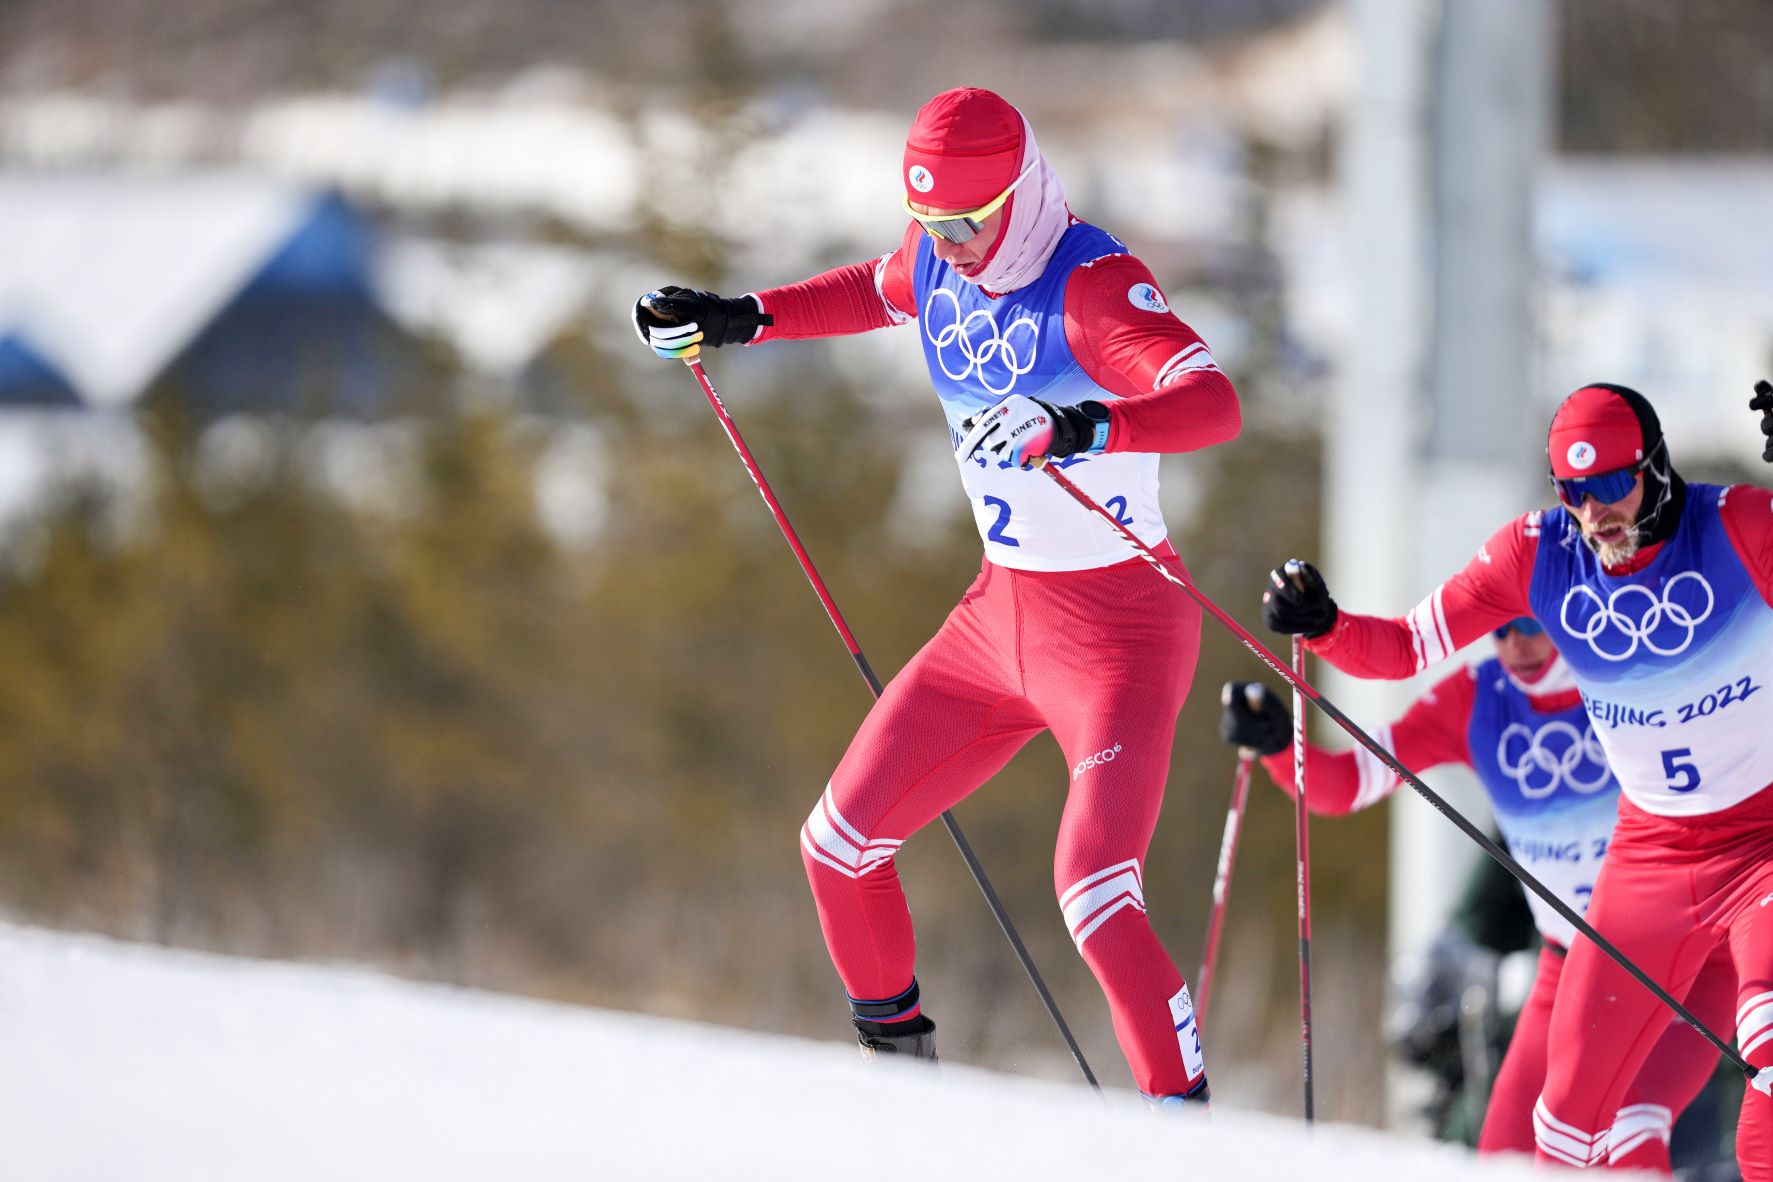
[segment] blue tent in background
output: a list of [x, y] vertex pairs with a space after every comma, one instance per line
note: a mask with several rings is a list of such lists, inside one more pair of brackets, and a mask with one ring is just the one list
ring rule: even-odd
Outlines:
[[0, 177], [0, 405], [123, 407], [150, 392], [179, 399], [201, 415], [244, 410], [376, 414], [416, 354], [412, 341], [388, 319], [372, 293], [370, 277], [378, 238], [372, 222], [340, 196], [243, 175], [12, 174]]
[[0, 404], [76, 408], [82, 405], [79, 395], [66, 377], [42, 357], [21, 333], [15, 331], [0, 338]]
[[160, 381], [204, 412], [252, 409], [368, 416], [389, 407], [389, 391], [400, 387], [399, 335], [381, 309], [369, 282], [376, 236], [367, 220], [338, 196], [317, 200], [282, 245], [177, 356]]

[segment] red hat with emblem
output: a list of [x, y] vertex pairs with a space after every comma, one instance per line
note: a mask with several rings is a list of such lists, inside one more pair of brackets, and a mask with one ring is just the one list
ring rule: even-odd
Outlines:
[[907, 137], [901, 173], [909, 200], [935, 209], [961, 211], [979, 208], [999, 196], [1020, 175], [1024, 148], [1024, 122], [1020, 113], [1000, 96], [988, 90], [968, 87], [948, 90], [934, 97], [919, 110]]
[[[1578, 389], [1561, 404], [1551, 424], [1548, 443], [1551, 472], [1556, 478], [1565, 479], [1599, 475], [1632, 466], [1642, 459], [1657, 441], [1647, 438], [1648, 430], [1639, 407], [1635, 407], [1625, 388], [1597, 383]], [[1654, 424], [1654, 412], [1649, 410], [1650, 420]]]

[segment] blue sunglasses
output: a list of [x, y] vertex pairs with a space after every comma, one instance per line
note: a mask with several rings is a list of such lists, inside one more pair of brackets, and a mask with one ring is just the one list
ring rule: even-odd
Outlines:
[[1561, 502], [1572, 509], [1580, 508], [1586, 498], [1593, 496], [1599, 504], [1613, 504], [1629, 495], [1639, 474], [1653, 461], [1655, 454], [1664, 444], [1659, 442], [1656, 449], [1635, 464], [1628, 467], [1591, 476], [1572, 478], [1559, 478], [1551, 475], [1551, 481]]
[[1494, 637], [1498, 640], [1505, 639], [1511, 631], [1518, 631], [1524, 636], [1529, 637], [1542, 634], [1544, 630], [1543, 626], [1535, 619], [1529, 616], [1522, 616], [1514, 619], [1504, 625], [1493, 630]]

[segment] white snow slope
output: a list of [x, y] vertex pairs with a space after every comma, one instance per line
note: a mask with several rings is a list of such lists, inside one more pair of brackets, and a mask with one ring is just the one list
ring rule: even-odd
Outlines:
[[1525, 1180], [1528, 1166], [1480, 1164], [1458, 1150], [1347, 1127], [1321, 1126], [1313, 1136], [1296, 1122], [1216, 1108], [1206, 1121], [1153, 1117], [1126, 1091], [1098, 1098], [1082, 1087], [1033, 1082], [953, 1065], [936, 1072], [862, 1064], [842, 1042], [807, 1042], [400, 981], [360, 970], [218, 957], [0, 924], [0, 1182], [369, 1180], [546, 1179], [999, 1179], [1161, 1178], [1375, 1182], [1382, 1179]]

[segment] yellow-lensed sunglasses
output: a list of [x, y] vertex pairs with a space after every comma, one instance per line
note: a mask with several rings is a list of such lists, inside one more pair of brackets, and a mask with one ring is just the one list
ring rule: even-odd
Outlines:
[[923, 229], [932, 236], [955, 244], [964, 243], [980, 232], [983, 221], [1005, 204], [1014, 190], [1034, 171], [1039, 162], [1038, 155], [1001, 194], [985, 205], [966, 213], [934, 215], [920, 213], [913, 209], [908, 196], [903, 199], [906, 213], [921, 224]]

